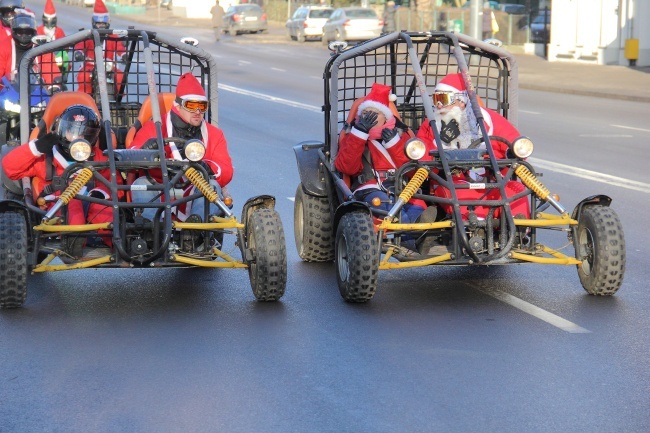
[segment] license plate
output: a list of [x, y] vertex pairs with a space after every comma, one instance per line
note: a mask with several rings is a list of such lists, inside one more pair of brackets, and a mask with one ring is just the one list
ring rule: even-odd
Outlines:
[[257, 21], [257, 17], [245, 17], [245, 20], [248, 21]]

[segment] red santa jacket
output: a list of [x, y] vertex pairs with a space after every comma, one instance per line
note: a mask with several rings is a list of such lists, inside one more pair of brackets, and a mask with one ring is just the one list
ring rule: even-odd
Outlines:
[[0, 43], [1, 43], [6, 40], [12, 39], [11, 27], [4, 27], [6, 26], [0, 24]]
[[[65, 33], [62, 28], [57, 26], [54, 30], [54, 36], [52, 40], [60, 39], [66, 36]], [[45, 27], [44, 25], [40, 25], [37, 29], [37, 35], [46, 35], [45, 31]]]
[[[15, 43], [13, 38], [0, 42], [0, 77], [5, 76], [11, 81], [15, 80], [17, 72], [18, 64], [16, 57]], [[33, 64], [34, 68], [34, 72], [40, 73], [41, 77], [46, 85], [51, 85], [57, 77], [61, 77], [61, 72], [56, 62], [54, 53], [45, 53], [34, 60]]]
[[[335, 167], [340, 172], [354, 177], [360, 175], [363, 171], [363, 152], [367, 145], [369, 150], [375, 174], [383, 180], [386, 176], [386, 171], [398, 168], [410, 160], [404, 153], [404, 144], [410, 137], [405, 133], [396, 136], [387, 143], [382, 144], [381, 140], [375, 140], [369, 139], [368, 134], [352, 127], [351, 131], [343, 136], [339, 143], [339, 150], [335, 160]], [[370, 180], [364, 179], [361, 185], [354, 190], [373, 188], [377, 186], [377, 181], [374, 179]]]
[[[493, 110], [481, 107], [481, 109], [488, 135], [502, 137], [511, 142], [522, 134], [504, 117]], [[422, 139], [427, 145], [427, 149], [435, 150], [437, 147], [434, 140], [434, 136], [428, 121], [425, 121], [421, 126], [416, 135], [417, 137]], [[502, 141], [492, 140], [493, 150], [497, 159], [501, 159], [505, 158], [508, 148]]]
[[[227, 185], [232, 179], [234, 170], [230, 156], [227, 147], [227, 142], [223, 133], [220, 129], [208, 123], [204, 120], [201, 126], [202, 139], [206, 146], [206, 153], [203, 161], [207, 163], [212, 170], [219, 185], [223, 187]], [[145, 143], [149, 139], [156, 136], [154, 120], [150, 120], [143, 125], [136, 135], [130, 147], [133, 148], [141, 148]], [[170, 111], [163, 117], [162, 130], [163, 137], [171, 137], [173, 130]], [[171, 159], [182, 159], [175, 147], [167, 146], [166, 151], [167, 157]], [[178, 113], [178, 108], [174, 107], [175, 112]]]

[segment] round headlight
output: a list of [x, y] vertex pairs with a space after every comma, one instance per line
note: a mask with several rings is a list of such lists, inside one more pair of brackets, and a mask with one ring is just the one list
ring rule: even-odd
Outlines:
[[426, 152], [426, 147], [425, 143], [421, 140], [417, 138], [412, 138], [406, 142], [405, 147], [405, 152], [408, 157], [412, 160], [418, 160], [425, 156]]
[[90, 157], [91, 153], [91, 147], [90, 143], [86, 140], [82, 139], [74, 140], [70, 145], [70, 149], [69, 147], [71, 157], [75, 160], [80, 162], [85, 161]]
[[112, 71], [114, 67], [114, 62], [110, 60], [106, 60], [105, 63], [105, 68], [106, 72], [112, 72]]
[[205, 154], [205, 150], [206, 150], [205, 146], [202, 141], [198, 140], [189, 140], [185, 145], [184, 150], [186, 158], [190, 161], [196, 162], [202, 160]]
[[533, 152], [534, 146], [532, 141], [527, 137], [522, 136], [518, 138], [513, 142], [512, 146], [512, 150], [515, 156], [522, 159], [528, 158]]

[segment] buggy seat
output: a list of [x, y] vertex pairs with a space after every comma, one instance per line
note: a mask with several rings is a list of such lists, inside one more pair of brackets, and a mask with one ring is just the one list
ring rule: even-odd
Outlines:
[[[152, 119], [151, 97], [147, 96], [141, 106], [139, 112], [138, 117], [132, 126], [128, 130], [125, 140], [125, 147], [128, 149], [131, 145], [136, 134], [141, 129], [143, 124]], [[158, 98], [161, 115], [164, 117], [165, 113], [170, 111], [176, 98], [174, 93], [162, 92], [158, 94]]]

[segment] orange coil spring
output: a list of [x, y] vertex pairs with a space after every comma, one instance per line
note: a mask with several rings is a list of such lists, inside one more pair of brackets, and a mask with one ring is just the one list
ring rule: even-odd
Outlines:
[[191, 167], [186, 170], [185, 175], [201, 192], [210, 202], [214, 203], [218, 200], [218, 195], [210, 185], [198, 171]]
[[550, 192], [536, 177], [528, 168], [520, 164], [515, 170], [515, 174], [521, 179], [523, 183], [537, 195], [541, 200], [546, 200], [550, 194]]
[[67, 205], [70, 201], [92, 177], [93, 173], [89, 168], [83, 168], [76, 176], [75, 178], [62, 194], [60, 195], [59, 199]]
[[399, 197], [401, 199], [405, 202], [409, 201], [417, 190], [428, 176], [428, 171], [424, 168], [419, 168], [411, 179], [408, 184], [401, 193]]

